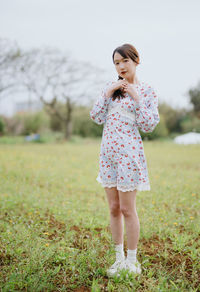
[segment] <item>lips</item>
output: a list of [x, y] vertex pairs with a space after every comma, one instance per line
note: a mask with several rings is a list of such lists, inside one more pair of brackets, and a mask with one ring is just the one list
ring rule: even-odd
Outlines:
[[122, 71], [121, 74], [124, 74], [128, 71]]

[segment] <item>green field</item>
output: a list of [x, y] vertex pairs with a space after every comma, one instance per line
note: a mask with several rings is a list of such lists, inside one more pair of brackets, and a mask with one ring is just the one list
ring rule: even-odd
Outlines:
[[[18, 144], [14, 145], [0, 144], [0, 231], [1, 235], [0, 244], [0, 281], [1, 291], [133, 291], [198, 291], [200, 287], [200, 226], [199, 222], [200, 188], [200, 145], [176, 145], [171, 142], [149, 141], [143, 141], [151, 186], [151, 191], [138, 192], [137, 199], [137, 209], [140, 220], [140, 237], [138, 247], [138, 258], [142, 266], [142, 275], [109, 279], [106, 275], [106, 269], [115, 261], [115, 254], [109, 224], [109, 211], [105, 191], [97, 181], [100, 140], [84, 139], [65, 143], [45, 144]], [[125, 250], [127, 249], [125, 233]]]

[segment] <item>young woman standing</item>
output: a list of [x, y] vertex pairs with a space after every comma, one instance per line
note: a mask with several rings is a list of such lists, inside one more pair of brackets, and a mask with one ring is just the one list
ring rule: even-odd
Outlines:
[[[136, 195], [137, 191], [146, 191], [150, 190], [150, 185], [148, 175], [147, 164], [142, 140], [138, 128], [147, 133], [152, 132], [160, 120], [158, 109], [158, 99], [154, 89], [148, 84], [144, 82], [139, 82], [136, 75], [136, 68], [139, 63], [139, 54], [133, 45], [129, 44], [125, 44], [116, 48], [113, 53], [112, 58], [114, 64], [118, 75], [118, 80], [114, 81], [108, 82], [90, 112], [90, 116], [96, 124], [104, 124], [101, 146], [99, 164], [99, 173], [96, 181], [101, 183], [105, 190], [107, 196], [110, 212], [110, 222], [112, 237], [115, 243], [116, 261], [107, 271], [107, 276], [119, 275], [120, 270], [125, 269], [131, 272], [141, 274], [141, 265], [138, 261], [136, 255], [139, 238], [140, 226], [136, 208]], [[123, 216], [125, 221], [127, 237], [127, 258], [124, 256], [123, 243]]]

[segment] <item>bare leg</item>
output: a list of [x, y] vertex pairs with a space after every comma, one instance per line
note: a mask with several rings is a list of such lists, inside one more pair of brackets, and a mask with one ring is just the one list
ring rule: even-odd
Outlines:
[[120, 207], [121, 211], [124, 216], [125, 220], [127, 239], [127, 247], [132, 250], [137, 248], [138, 241], [139, 239], [140, 225], [138, 216], [136, 208], [136, 194], [137, 190], [133, 190], [135, 191], [126, 192], [118, 191], [119, 193]]
[[112, 236], [113, 240], [116, 245], [124, 243], [123, 242], [123, 215], [121, 212], [120, 208], [119, 195], [118, 191], [116, 187], [109, 188], [105, 187], [105, 189], [110, 210], [110, 223]]

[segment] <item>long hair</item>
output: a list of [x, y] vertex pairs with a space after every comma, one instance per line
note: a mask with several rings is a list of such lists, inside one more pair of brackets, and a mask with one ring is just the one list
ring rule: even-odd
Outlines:
[[[134, 61], [135, 63], [140, 64], [140, 60], [138, 51], [136, 49], [133, 45], [129, 44], [123, 44], [123, 45], [116, 48], [113, 52], [112, 56], [113, 64], [114, 62], [114, 55], [117, 51], [122, 57], [127, 58], [129, 58], [128, 57]], [[123, 98], [125, 98], [124, 94], [121, 89], [117, 89], [113, 94], [112, 96], [112, 100], [115, 100], [116, 98], [120, 99], [120, 97]], [[119, 75], [118, 76], [118, 80], [122, 79], [124, 78]]]

